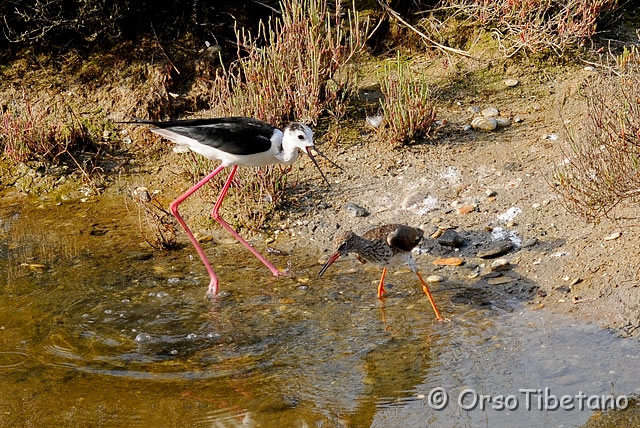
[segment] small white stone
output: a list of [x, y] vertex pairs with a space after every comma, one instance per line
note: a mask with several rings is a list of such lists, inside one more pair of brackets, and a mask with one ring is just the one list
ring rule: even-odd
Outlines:
[[500, 116], [499, 115], [500, 113], [498, 109], [494, 107], [488, 107], [484, 109], [483, 109], [481, 113], [482, 115], [483, 116], [487, 118]]
[[614, 240], [620, 237], [622, 232], [618, 231], [616, 232], [615, 232], [610, 235], [604, 237], [603, 240], [607, 241]]
[[495, 118], [491, 117], [478, 117], [472, 120], [471, 125], [473, 128], [485, 131], [494, 131], [497, 127], [497, 122]]
[[500, 259], [497, 259], [491, 263], [490, 268], [493, 271], [504, 270], [509, 268], [510, 266], [510, 262], [506, 259], [502, 258], [498, 258]]
[[501, 127], [502, 128], [507, 127], [511, 125], [511, 121], [509, 118], [503, 117], [496, 117], [495, 120], [496, 118], [497, 127]]

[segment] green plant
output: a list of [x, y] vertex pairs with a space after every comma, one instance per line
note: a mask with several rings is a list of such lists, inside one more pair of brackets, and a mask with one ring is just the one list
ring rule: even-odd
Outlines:
[[[232, 63], [218, 70], [215, 76], [210, 82], [210, 104], [212, 116], [252, 116], [273, 124], [294, 120], [315, 124], [319, 117], [326, 112], [337, 114], [344, 113], [348, 94], [354, 87], [353, 63], [365, 48], [364, 27], [355, 10], [344, 11], [339, 0], [331, 8], [326, 0], [281, 1], [282, 17], [261, 24], [255, 35], [243, 29], [237, 30], [238, 58]], [[275, 166], [256, 170], [239, 169], [234, 183], [242, 183], [242, 187], [235, 187], [242, 203], [226, 205], [236, 207], [235, 225], [253, 229], [261, 227], [270, 212], [283, 198], [290, 168]], [[189, 170], [195, 179], [209, 172], [213, 167], [214, 162], [187, 157]], [[216, 195], [227, 177], [223, 174], [211, 181], [211, 192]]]
[[463, 15], [478, 22], [484, 27], [489, 28], [498, 41], [505, 56], [512, 56], [523, 49], [533, 52], [550, 49], [560, 55], [569, 47], [576, 46], [595, 33], [597, 24], [606, 12], [612, 11], [618, 7], [618, 0], [565, 0], [561, 1], [541, 0], [442, 0], [442, 6], [447, 15]]
[[419, 137], [427, 136], [435, 121], [435, 110], [431, 101], [431, 94], [428, 83], [412, 75], [408, 61], [401, 59], [399, 54], [394, 62], [385, 64], [383, 71], [377, 74], [377, 78], [383, 97], [380, 101], [383, 122], [378, 128], [377, 136], [382, 141], [388, 142], [394, 147], [410, 142]]
[[55, 160], [65, 154], [69, 154], [74, 148], [83, 144], [89, 137], [84, 128], [75, 118], [57, 119], [61, 116], [65, 116], [59, 111], [49, 112], [41, 106], [33, 106], [27, 98], [13, 103], [11, 108], [3, 112], [0, 130], [0, 142], [3, 150], [10, 160], [17, 162], [23, 162], [33, 159]]
[[10, 105], [2, 114], [2, 120], [0, 124], [0, 149], [11, 161], [21, 163], [33, 160], [40, 160], [49, 163], [67, 162], [73, 165], [80, 171], [87, 182], [92, 185], [102, 169], [97, 165], [100, 151], [96, 144], [89, 128], [96, 128], [91, 122], [79, 118], [65, 101], [51, 100], [49, 106], [45, 107], [41, 103], [33, 105], [23, 94], [22, 99], [13, 99]]
[[583, 91], [587, 105], [584, 119], [579, 128], [568, 133], [569, 147], [564, 149], [565, 164], [554, 172], [556, 187], [566, 208], [571, 212], [583, 216], [591, 221], [597, 221], [610, 214], [612, 210], [624, 202], [640, 204], [640, 102], [640, 76], [637, 72], [640, 68], [640, 54], [636, 48], [631, 48], [617, 58], [617, 71], [596, 77], [584, 84]]
[[212, 83], [210, 108], [220, 115], [245, 115], [259, 118], [270, 123], [281, 123], [292, 119], [315, 124], [320, 115], [338, 99], [345, 100], [341, 95], [350, 89], [353, 81], [348, 65], [363, 51], [365, 42], [361, 23], [355, 10], [345, 12], [338, 0], [331, 11], [326, 0], [281, 1], [282, 17], [266, 23], [261, 22], [257, 34], [253, 35], [244, 29], [237, 30], [238, 58], [226, 68], [219, 71]]

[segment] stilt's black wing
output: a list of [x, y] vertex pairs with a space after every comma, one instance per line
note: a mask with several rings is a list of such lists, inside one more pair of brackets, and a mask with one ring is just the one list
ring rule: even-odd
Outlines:
[[245, 117], [228, 117], [226, 118], [218, 118], [183, 120], [159, 122], [151, 121], [140, 121], [136, 123], [147, 123], [170, 132], [193, 139], [202, 144], [210, 146], [231, 154], [240, 155], [249, 155], [268, 151], [271, 146], [271, 138], [276, 128], [257, 119]]

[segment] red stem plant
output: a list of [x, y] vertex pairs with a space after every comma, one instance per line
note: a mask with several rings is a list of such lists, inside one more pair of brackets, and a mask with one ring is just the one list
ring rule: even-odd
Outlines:
[[550, 49], [560, 55], [569, 47], [577, 45], [584, 40], [594, 35], [597, 23], [604, 13], [615, 9], [619, 5], [617, 0], [470, 0], [442, 0], [442, 6], [455, 9], [486, 27], [490, 27], [500, 43], [501, 48], [506, 56], [512, 56], [523, 49], [534, 52]]
[[587, 104], [585, 117], [580, 130], [568, 133], [569, 147], [564, 152], [566, 159], [564, 165], [555, 172], [556, 189], [562, 197], [565, 206], [570, 212], [583, 216], [588, 220], [595, 221], [610, 215], [615, 208], [624, 202], [636, 204], [640, 201], [640, 54], [637, 49], [633, 47], [618, 58], [617, 71], [606, 75], [599, 76], [585, 83], [583, 89]]
[[[355, 10], [345, 10], [338, 0], [330, 7], [328, 0], [282, 0], [281, 5], [281, 17], [261, 23], [256, 35], [242, 29], [236, 31], [238, 50], [237, 59], [229, 65], [221, 68], [210, 83], [210, 107], [213, 116], [250, 116], [277, 125], [293, 120], [314, 124], [324, 112], [344, 112], [345, 94], [354, 90], [353, 65], [356, 58], [364, 50], [366, 27], [360, 20]], [[291, 167], [271, 166], [256, 171], [239, 169], [236, 182], [243, 184], [238, 196], [242, 202], [236, 205], [235, 227], [243, 226], [253, 229], [261, 227], [270, 209], [280, 203]], [[209, 160], [192, 165], [193, 177], [200, 177], [214, 166]], [[222, 186], [224, 177], [212, 180], [212, 198]]]

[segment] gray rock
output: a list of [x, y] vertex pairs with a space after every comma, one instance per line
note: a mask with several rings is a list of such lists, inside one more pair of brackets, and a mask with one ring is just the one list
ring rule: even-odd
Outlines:
[[497, 241], [484, 246], [482, 249], [480, 249], [477, 254], [477, 257], [482, 258], [491, 258], [500, 256], [512, 250], [514, 246], [511, 241]]
[[511, 266], [509, 261], [503, 258], [499, 258], [492, 262], [490, 266], [490, 270], [493, 271], [501, 271], [510, 269]]
[[356, 217], [366, 217], [370, 215], [369, 211], [368, 211], [364, 208], [354, 203], [350, 202], [346, 204], [345, 209], [351, 216]]
[[464, 240], [455, 230], [451, 229], [447, 229], [437, 240], [439, 244], [445, 246], [450, 247], [454, 247], [458, 248], [464, 244]]
[[487, 118], [491, 118], [499, 116], [500, 113], [498, 109], [492, 106], [483, 109], [481, 113], [483, 117]]

